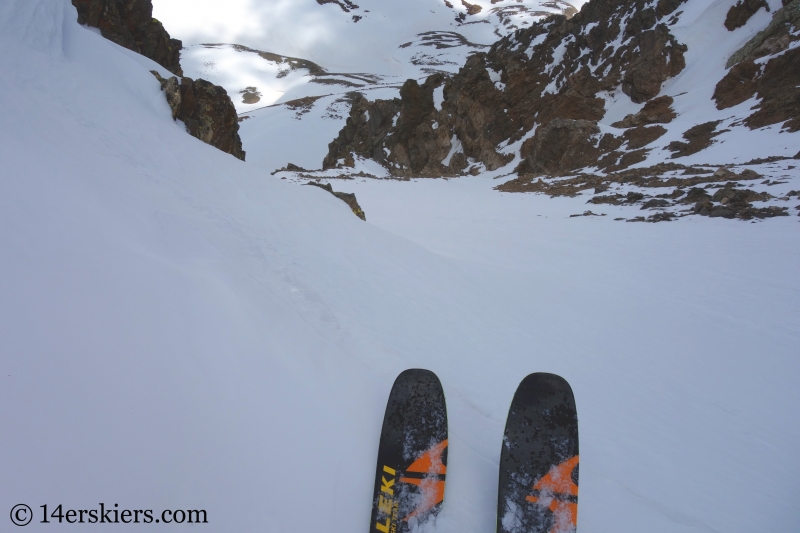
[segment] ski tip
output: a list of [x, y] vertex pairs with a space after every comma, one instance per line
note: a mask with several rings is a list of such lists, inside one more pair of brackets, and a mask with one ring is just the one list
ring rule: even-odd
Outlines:
[[441, 387], [441, 383], [437, 375], [432, 371], [425, 369], [414, 368], [405, 370], [399, 374], [395, 380], [395, 385], [408, 381], [423, 382], [435, 383]]
[[556, 374], [541, 372], [536, 372], [528, 375], [522, 380], [517, 390], [518, 391], [528, 388], [543, 388], [553, 390], [569, 391], [572, 395], [572, 389], [566, 379]]
[[572, 389], [563, 377], [548, 373], [532, 373], [521, 381], [510, 406], [501, 451], [496, 532], [501, 533], [516, 533], [520, 531], [531, 533], [575, 532], [577, 525], [579, 461], [578, 421]]
[[550, 401], [556, 401], [567, 406], [573, 411], [576, 409], [573, 391], [567, 380], [557, 374], [539, 372], [530, 374], [523, 379], [517, 389], [512, 400], [512, 407], [517, 407], [540, 404], [546, 398], [550, 398]]

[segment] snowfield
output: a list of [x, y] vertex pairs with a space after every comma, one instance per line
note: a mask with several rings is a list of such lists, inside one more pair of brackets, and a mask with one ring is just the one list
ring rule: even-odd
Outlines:
[[[0, 432], [0, 510], [25, 502], [37, 514], [26, 530], [184, 530], [174, 524], [65, 526], [41, 524], [40, 505], [78, 510], [119, 504], [119, 509], [205, 509], [209, 519], [203, 531], [317, 532], [367, 531], [376, 454], [386, 399], [396, 374], [409, 367], [429, 368], [440, 377], [447, 397], [450, 435], [445, 509], [426, 533], [488, 533], [495, 529], [497, 466], [507, 410], [518, 382], [530, 372], [554, 372], [568, 379], [575, 393], [581, 425], [580, 532], [788, 532], [800, 529], [800, 425], [800, 227], [796, 213], [755, 223], [692, 216], [665, 224], [629, 224], [603, 218], [569, 218], [586, 208], [585, 199], [497, 193], [491, 175], [445, 180], [334, 182], [334, 189], [355, 192], [367, 215], [366, 224], [328, 192], [271, 177], [263, 165], [242, 162], [189, 136], [175, 121], [151, 70], [166, 70], [78, 25], [74, 7], [62, 0], [5, 0], [0, 6], [0, 147]], [[275, 128], [259, 145], [245, 145], [249, 160], [257, 151], [302, 150], [304, 140]], [[299, 163], [290, 152], [269, 157]], [[294, 50], [272, 51], [315, 60]]]

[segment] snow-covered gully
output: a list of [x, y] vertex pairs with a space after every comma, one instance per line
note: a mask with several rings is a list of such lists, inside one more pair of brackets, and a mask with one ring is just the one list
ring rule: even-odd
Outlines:
[[[719, 191], [749, 189], [764, 196], [744, 198], [753, 208], [786, 207], [788, 215], [744, 220], [694, 214], [655, 224], [621, 222], [658, 212], [628, 194], [647, 191], [646, 176], [623, 182], [589, 182], [594, 170], [542, 178], [539, 192], [508, 192], [494, 187], [514, 179], [526, 136], [497, 148], [518, 161], [491, 171], [474, 161], [475, 173], [441, 179], [395, 176], [375, 160], [354, 158], [354, 166], [317, 174], [336, 191], [356, 194], [367, 221], [326, 190], [306, 186], [302, 170], [270, 174], [288, 163], [317, 170], [350, 113], [352, 86], [303, 93], [314, 85], [299, 68], [276, 80], [273, 103], [326, 94], [312, 104], [237, 110], [252, 117], [240, 123], [246, 163], [185, 133], [150, 70], [171, 77], [168, 70], [77, 23], [75, 7], [63, 0], [4, 0], [0, 5], [0, 430], [0, 529], [14, 528], [7, 513], [17, 504], [79, 510], [100, 508], [206, 510], [209, 523], [191, 526], [206, 531], [368, 531], [378, 439], [389, 389], [398, 373], [408, 368], [429, 368], [440, 377], [448, 408], [449, 448], [445, 505], [426, 533], [494, 532], [501, 441], [509, 405], [520, 379], [532, 372], [552, 372], [569, 380], [579, 415], [581, 457], [579, 531], [775, 533], [799, 529], [800, 425], [800, 237], [796, 194], [800, 184], [792, 152], [798, 134], [777, 124], [751, 130], [729, 118], [746, 119], [755, 100], [718, 110], [711, 98], [726, 65], [722, 54], [702, 55], [702, 47], [740, 48], [769, 23], [782, 2], [771, 0], [736, 30], [694, 31], [712, 19], [724, 21], [735, 0], [688, 0], [671, 32], [687, 49], [685, 71], [663, 83], [676, 116], [638, 169], [676, 161], [666, 179], [732, 173], [698, 185], [716, 208], [738, 200]], [[155, 15], [190, 51], [201, 43], [236, 44], [288, 58], [302, 58], [335, 73], [383, 76], [368, 100], [395, 98], [406, 77], [428, 77], [411, 59], [426, 49], [419, 33], [451, 31], [482, 47], [507, 34], [503, 21], [536, 23], [534, 2], [468, 2], [483, 9], [470, 15], [460, 2], [409, 0], [382, 11], [379, 0], [361, 0], [357, 11], [314, 0], [235, 0], [212, 25], [213, 3], [198, 3], [193, 18], [173, 0], [155, 0]], [[695, 125], [719, 120], [721, 132], [704, 152], [673, 159], [667, 147]], [[644, 108], [622, 93], [608, 94], [598, 126], [604, 133]], [[246, 75], [226, 86], [229, 95], [256, 84], [253, 63], [243, 62]], [[91, 525], [90, 529], [173, 530], [181, 525]], [[42, 524], [38, 514], [25, 531], [90, 528], [84, 525]], [[447, 107], [447, 89], [434, 100], [436, 113]], [[485, 49], [459, 45], [461, 56]], [[328, 44], [344, 33], [341, 51]], [[747, 169], [764, 177], [748, 181]]]

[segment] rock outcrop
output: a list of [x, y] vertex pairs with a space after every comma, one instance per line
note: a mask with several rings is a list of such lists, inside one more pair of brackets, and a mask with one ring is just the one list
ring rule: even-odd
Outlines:
[[78, 12], [78, 23], [97, 27], [104, 37], [124, 47], [150, 58], [171, 72], [179, 76], [183, 75], [179, 62], [182, 45], [180, 40], [172, 39], [161, 23], [152, 17], [152, 0], [71, 0]]
[[[748, 220], [755, 218], [770, 218], [778, 216], [788, 216], [787, 207], [772, 206], [757, 208], [750, 202], [770, 200], [771, 195], [764, 193], [759, 193], [749, 189], [737, 189], [732, 184], [728, 184], [724, 188], [720, 189], [712, 196], [706, 194], [697, 201], [693, 210], [695, 214], [712, 217], [733, 218]], [[703, 191], [698, 188], [691, 191]]]
[[400, 110], [400, 99], [368, 101], [360, 93], [353, 103], [345, 125], [334, 140], [329, 145], [329, 151], [323, 162], [323, 169], [355, 166], [354, 156], [360, 156], [364, 158], [373, 159], [387, 167], [386, 154], [382, 148], [387, 136], [393, 130], [393, 122]]
[[358, 203], [354, 193], [347, 193], [338, 191], [334, 191], [331, 185], [312, 181], [305, 184], [308, 185], [315, 186], [327, 191], [347, 204], [355, 215], [362, 220], [366, 221], [365, 214]]
[[155, 71], [151, 71], [159, 81], [172, 111], [173, 118], [183, 121], [188, 132], [195, 137], [244, 161], [245, 155], [238, 132], [239, 127], [236, 110], [226, 92], [223, 88], [201, 79], [193, 80], [185, 76], [179, 81], [175, 76], [165, 79]]
[[684, 157], [698, 152], [708, 147], [714, 142], [713, 138], [723, 132], [715, 130], [720, 123], [719, 121], [713, 121], [694, 126], [685, 132], [682, 137], [687, 141], [673, 141], [666, 148], [673, 152], [672, 158]]
[[800, 0], [793, 0], [775, 12], [769, 25], [730, 57], [727, 66], [731, 69], [717, 85], [713, 97], [718, 109], [730, 108], [756, 96], [759, 100], [754, 112], [745, 120], [745, 124], [752, 129], [783, 122], [783, 128], [792, 132], [800, 130], [800, 58], [800, 48], [790, 46], [800, 40]]
[[433, 91], [444, 83], [444, 78], [440, 73], [431, 77], [421, 86], [414, 80], [407, 80], [400, 90], [400, 99], [370, 101], [361, 96], [354, 102], [345, 126], [334, 141], [329, 144], [329, 152], [323, 162], [323, 169], [354, 166], [354, 156], [375, 160], [399, 176], [438, 176], [457, 173], [466, 166], [465, 158], [452, 158], [447, 163], [443, 163], [452, 147], [449, 129], [440, 127], [437, 121], [442, 113], [434, 107]]
[[599, 136], [600, 130], [596, 123], [586, 120], [578, 120], [557, 118], [540, 127], [535, 136], [526, 156], [515, 171], [521, 174], [541, 174], [558, 175], [566, 173], [575, 168], [589, 166], [596, 162], [601, 154], [601, 150], [596, 147], [595, 138]]
[[177, 76], [165, 79], [155, 71], [151, 71], [159, 81], [164, 92], [174, 120], [182, 120], [190, 134], [244, 161], [245, 157], [238, 131], [239, 127], [235, 108], [225, 89], [200, 79], [180, 78], [183, 74], [179, 61], [182, 42], [171, 38], [158, 20], [152, 18], [152, 0], [71, 0], [77, 10], [79, 23], [99, 28], [104, 37], [120, 45], [150, 58]]
[[462, 5], [466, 8], [468, 16], [469, 15], [475, 15], [481, 12], [483, 8], [479, 5], [466, 2], [466, 0], [461, 0]]
[[736, 4], [731, 7], [727, 14], [724, 24], [726, 28], [730, 31], [734, 30], [745, 25], [749, 20], [759, 9], [764, 8], [768, 11], [771, 10], [765, 0], [739, 0]]
[[[684, 69], [686, 47], [669, 32], [674, 12], [685, 0], [660, 0], [654, 5], [646, 0], [592, 0], [570, 19], [556, 15], [497, 42], [485, 53], [474, 53], [456, 75], [447, 79], [433, 76], [421, 85], [410, 79], [404, 86], [399, 100], [371, 102], [362, 99], [353, 108], [345, 127], [331, 146], [323, 168], [352, 165], [354, 155], [373, 158], [397, 176], [440, 176], [503, 167], [515, 157], [509, 147], [521, 141], [519, 173], [567, 173], [585, 166], [605, 154], [604, 167], [614, 170], [644, 159], [646, 151], [630, 152], [634, 146], [641, 148], [664, 131], [653, 129], [600, 137], [597, 123], [605, 114], [605, 101], [597, 93], [621, 89], [636, 103], [648, 103], [641, 116], [632, 118], [621, 127], [638, 127], [675, 118], [668, 101], [656, 99], [664, 82]], [[557, 150], [548, 145], [556, 140], [562, 144]]]
[[201, 79], [182, 78], [180, 86], [181, 92], [181, 105], [177, 118], [184, 122], [189, 133], [201, 140], [213, 146], [242, 160], [246, 159], [238, 132], [239, 128], [236, 111], [224, 88]]
[[628, 115], [622, 120], [611, 125], [618, 128], [629, 128], [653, 124], [665, 124], [670, 122], [677, 116], [671, 106], [674, 101], [672, 97], [668, 96], [663, 96], [649, 100], [638, 113]]

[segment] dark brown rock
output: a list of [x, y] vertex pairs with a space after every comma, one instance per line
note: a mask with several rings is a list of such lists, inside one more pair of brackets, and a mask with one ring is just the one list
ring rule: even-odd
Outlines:
[[713, 97], [716, 103], [717, 109], [725, 109], [739, 104], [753, 97], [758, 89], [758, 80], [760, 76], [760, 67], [755, 64], [751, 59], [737, 64], [730, 69], [722, 79], [717, 83]]
[[647, 217], [646, 222], [656, 223], [657, 222], [667, 221], [671, 221], [678, 217], [675, 213], [666, 211], [660, 212], [654, 214]]
[[[387, 137], [392, 131], [394, 118], [399, 115], [401, 104], [400, 99], [368, 101], [362, 95], [358, 95], [353, 104], [345, 125], [334, 140], [329, 145], [329, 150], [323, 162], [323, 169], [337, 168], [344, 166], [354, 166], [353, 154], [374, 160], [388, 168], [387, 154], [382, 150]], [[348, 158], [352, 163], [348, 165]]]
[[793, 0], [774, 13], [772, 19], [766, 28], [758, 33], [741, 48], [731, 55], [726, 64], [727, 69], [740, 62], [774, 54], [787, 49], [791, 42], [797, 40], [796, 30], [800, 25], [800, 0]]
[[788, 216], [788, 209], [784, 207], [771, 206], [760, 208], [754, 207], [739, 196], [737, 196], [725, 204], [716, 205], [711, 201], [707, 201], [698, 202], [692, 212], [703, 216], [728, 218], [731, 219], [736, 218], [744, 220], [750, 220], [754, 218], [764, 219], [779, 216]]
[[628, 115], [621, 121], [612, 124], [612, 126], [619, 128], [628, 128], [645, 125], [661, 123], [669, 123], [677, 116], [671, 106], [675, 100], [671, 97], [665, 95], [649, 100], [638, 113]]
[[401, 104], [397, 124], [392, 136], [387, 143], [390, 154], [387, 159], [392, 168], [402, 175], [438, 176], [446, 172], [442, 163], [451, 148], [450, 138], [446, 128], [440, 128], [437, 121], [438, 114], [434, 106], [433, 93], [434, 89], [442, 85], [444, 81], [443, 75], [432, 76], [421, 86], [414, 80], [407, 80], [400, 90]]
[[726, 186], [716, 192], [711, 198], [712, 201], [732, 206], [748, 207], [750, 202], [757, 201], [767, 201], [773, 197], [767, 193], [761, 193], [748, 189], [737, 189], [734, 187]]
[[619, 194], [614, 194], [610, 195], [601, 195], [595, 196], [586, 202], [598, 205], [606, 204], [611, 205], [621, 205], [623, 196]]
[[703, 188], [693, 187], [688, 192], [685, 197], [681, 199], [681, 203], [692, 204], [696, 204], [712, 200], [707, 191]]
[[731, 7], [727, 14], [724, 24], [726, 28], [730, 31], [734, 30], [745, 25], [747, 22], [759, 9], [764, 8], [769, 11], [769, 7], [765, 0], [739, 0], [736, 4]]
[[666, 25], [660, 24], [654, 29], [643, 32], [639, 35], [637, 47], [633, 49], [630, 65], [626, 71], [622, 85], [622, 90], [631, 97], [633, 101], [639, 103], [644, 102], [658, 95], [663, 82], [681, 72], [685, 66], [684, 54], [687, 50], [686, 46], [677, 42], [670, 33]]
[[659, 208], [667, 207], [671, 205], [670, 202], [665, 199], [650, 199], [644, 203], [640, 209], [642, 210], [646, 209]]
[[800, 48], [795, 48], [769, 61], [764, 68], [763, 74], [758, 80], [758, 90], [756, 94], [760, 101], [754, 113], [745, 120], [745, 124], [752, 129], [760, 128], [772, 124], [783, 123], [783, 128], [791, 132], [800, 131]]
[[642, 193], [634, 192], [630, 192], [625, 195], [617, 194], [596, 196], [587, 201], [587, 203], [598, 204], [607, 204], [614, 205], [633, 204], [644, 199], [644, 195]]
[[630, 192], [626, 194], [624, 201], [627, 203], [631, 204], [635, 203], [644, 199], [644, 195], [642, 193], [634, 192]]
[[607, 152], [614, 151], [620, 148], [625, 141], [624, 137], [618, 137], [608, 133], [602, 136], [600, 141], [597, 147], [603, 152]]
[[521, 152], [523, 160], [515, 170], [520, 174], [530, 173], [535, 174], [563, 175], [578, 168], [589, 166], [596, 162], [600, 152], [592, 141], [592, 137], [599, 135], [600, 130], [596, 123], [584, 120], [559, 119], [551, 120], [547, 125], [538, 129], [535, 136], [523, 145]]
[[667, 15], [672, 13], [682, 4], [684, 0], [659, 0], [657, 4], [656, 11], [659, 18], [665, 17]]
[[150, 71], [158, 80], [170, 106], [173, 120], [183, 120], [188, 133], [213, 146], [244, 161], [245, 157], [240, 138], [238, 134], [239, 122], [235, 109], [225, 90], [202, 79], [195, 81], [189, 78], [183, 78], [179, 81], [175, 76], [165, 79], [156, 71]]
[[667, 131], [663, 126], [656, 126], [647, 127], [641, 126], [627, 130], [623, 136], [623, 137], [627, 142], [627, 148], [633, 150], [641, 148], [653, 142], [665, 134]]
[[[775, 12], [769, 25], [730, 57], [728, 64], [730, 69], [717, 85], [713, 96], [718, 109], [725, 109], [739, 104], [755, 96], [760, 100], [752, 114], [745, 120], [745, 124], [753, 129], [783, 122], [783, 128], [793, 132], [800, 130], [800, 48], [790, 49], [790, 44], [800, 39], [800, 0], [794, 0]], [[767, 56], [774, 56], [765, 64], [756, 64], [756, 59]]]
[[685, 191], [679, 188], [674, 189], [671, 193], [667, 193], [656, 195], [657, 198], [671, 199], [674, 200], [684, 195]]
[[462, 5], [467, 9], [467, 14], [470, 15], [474, 15], [481, 12], [483, 8], [479, 5], [466, 2], [466, 0], [461, 0]]
[[720, 217], [725, 218], [735, 218], [735, 212], [730, 208], [720, 205], [715, 206], [710, 200], [699, 201], [694, 207], [693, 213], [714, 218]]
[[629, 167], [632, 165], [637, 164], [646, 160], [649, 150], [643, 149], [639, 149], [633, 151], [625, 152], [618, 163], [606, 166], [601, 166], [605, 172], [615, 172]]
[[179, 76], [183, 75], [179, 62], [182, 45], [181, 41], [171, 38], [160, 22], [152, 17], [152, 0], [72, 0], [72, 4], [76, 7], [78, 14], [78, 23], [97, 27], [104, 37], [124, 47], [150, 58], [171, 72]]
[[331, 185], [312, 181], [305, 184], [308, 185], [315, 186], [325, 190], [345, 202], [356, 216], [362, 220], [366, 220], [365, 214], [358, 203], [354, 193], [347, 193], [336, 191], [334, 191]]
[[238, 132], [239, 127], [235, 108], [224, 89], [201, 79], [181, 78], [180, 91], [181, 100], [177, 118], [183, 121], [188, 132], [199, 139], [213, 146], [242, 160], [246, 159]]
[[[788, 215], [786, 207], [771, 206], [759, 208], [753, 206], [751, 202], [758, 201], [767, 201], [773, 197], [767, 193], [761, 193], [748, 189], [736, 189], [735, 183], [731, 182], [717, 191], [710, 197], [705, 190], [695, 188], [690, 191], [683, 203], [690, 203], [697, 200], [692, 212], [700, 215], [712, 217], [735, 218], [746, 220], [757, 218], [761, 219]], [[731, 172], [726, 171], [732, 175], [737, 176]]]
[[[606, 192], [613, 184], [633, 186], [645, 189], [675, 188], [672, 192], [654, 195], [656, 198], [673, 199], [681, 198], [678, 203], [691, 204], [712, 199], [707, 190], [712, 184], [725, 183], [727, 187], [736, 187], [738, 181], [750, 181], [764, 178], [750, 169], [745, 169], [738, 174], [722, 166], [712, 174], [708, 171], [703, 170], [704, 175], [688, 171], [697, 169], [672, 162], [664, 162], [648, 167], [631, 168], [602, 174], [584, 173], [569, 177], [544, 178], [530, 174], [523, 175], [499, 185], [495, 189], [505, 192], [530, 192], [547, 194], [552, 197], [563, 196], [573, 197], [584, 191], [593, 189], [595, 194]], [[603, 196], [597, 196], [588, 203], [603, 203], [620, 204], [637, 200], [632, 195], [611, 194]], [[684, 176], [663, 176], [668, 172], [675, 172], [683, 170]], [[691, 189], [686, 195], [686, 188]], [[705, 184], [706, 188], [699, 188]]]
[[516, 97], [515, 88], [509, 88], [505, 94], [497, 88], [490, 78], [487, 68], [486, 57], [482, 54], [475, 54], [468, 59], [456, 77], [446, 81], [444, 88], [444, 101], [440, 118], [440, 123], [448, 127], [461, 143], [464, 156], [484, 163], [490, 171], [508, 163], [514, 156], [499, 154], [496, 149], [497, 145], [513, 136], [520, 128], [520, 123], [523, 119], [508, 99]]
[[588, 210], [580, 214], [576, 214], [570, 215], [570, 218], [580, 217], [591, 216], [606, 216], [606, 214], [601, 214], [595, 213], [590, 210]]
[[706, 148], [711, 145], [715, 136], [719, 135], [723, 131], [715, 131], [721, 121], [713, 121], [694, 126], [686, 131], [683, 135], [687, 142], [673, 141], [666, 147], [673, 152], [672, 158], [683, 157], [696, 153]]
[[259, 102], [262, 95], [260, 91], [258, 91], [257, 87], [250, 86], [238, 92], [242, 95], [242, 103], [249, 104], [254, 104]]

